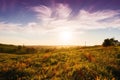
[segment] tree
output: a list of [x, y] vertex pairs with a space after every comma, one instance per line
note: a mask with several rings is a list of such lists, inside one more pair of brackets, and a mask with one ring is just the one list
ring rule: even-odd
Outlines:
[[109, 38], [111, 39], [108, 38], [106, 39], [105, 39], [102, 45], [105, 47], [110, 46], [119, 46], [120, 44], [120, 42], [119, 41], [114, 39], [115, 38]]

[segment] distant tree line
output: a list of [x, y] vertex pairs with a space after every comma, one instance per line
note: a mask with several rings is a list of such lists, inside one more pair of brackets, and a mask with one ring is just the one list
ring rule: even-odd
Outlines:
[[36, 49], [23, 46], [18, 46], [12, 45], [0, 44], [0, 53], [18, 53], [22, 54], [31, 53], [35, 53], [36, 51]]
[[120, 42], [119, 41], [114, 39], [115, 38], [109, 38], [105, 39], [102, 45], [105, 47], [112, 46], [120, 46]]

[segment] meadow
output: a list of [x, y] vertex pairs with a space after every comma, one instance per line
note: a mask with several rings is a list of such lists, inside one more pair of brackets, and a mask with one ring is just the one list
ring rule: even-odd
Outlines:
[[11, 45], [7, 46], [7, 49], [6, 46], [4, 46], [6, 50], [8, 51], [4, 50], [3, 45], [0, 45], [0, 80], [120, 80], [120, 46], [114, 47], [104, 47], [100, 46], [82, 47], [78, 46], [64, 47], [50, 47], [52, 46], [46, 47], [28, 47], [12, 46], [11, 48]]

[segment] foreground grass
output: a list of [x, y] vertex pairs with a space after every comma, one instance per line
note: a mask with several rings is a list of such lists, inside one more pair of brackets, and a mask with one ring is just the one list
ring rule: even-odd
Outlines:
[[57, 49], [57, 48], [44, 49], [38, 48], [38, 50], [36, 53], [30, 54], [14, 54], [0, 53], [0, 80], [120, 80], [120, 47], [106, 47], [108, 48], [100, 47], [86, 47], [82, 48], [78, 47], [72, 47], [68, 48], [61, 48]]

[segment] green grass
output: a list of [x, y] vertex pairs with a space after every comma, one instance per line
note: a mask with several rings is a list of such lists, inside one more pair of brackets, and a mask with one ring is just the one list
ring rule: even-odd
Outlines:
[[16, 54], [0, 53], [0, 80], [120, 80], [120, 47], [105, 47], [98, 46], [94, 47], [80, 47], [54, 48], [56, 47], [45, 48], [37, 47], [37, 52], [29, 54]]

